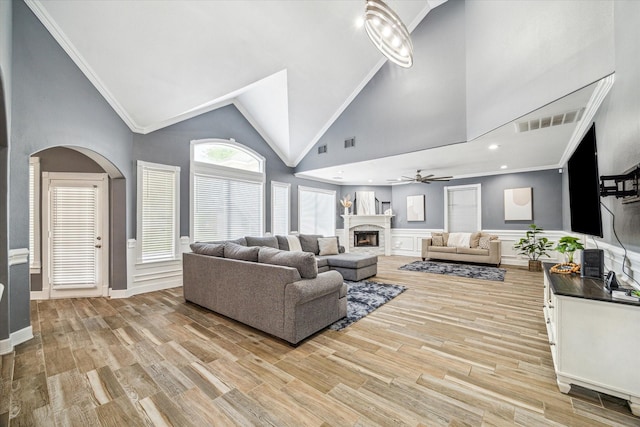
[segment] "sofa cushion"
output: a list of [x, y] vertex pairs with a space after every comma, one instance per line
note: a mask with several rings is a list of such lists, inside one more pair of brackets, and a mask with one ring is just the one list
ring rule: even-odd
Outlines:
[[317, 254], [321, 256], [330, 255], [338, 255], [339, 251], [338, 250], [338, 242], [337, 237], [322, 237], [317, 239], [318, 240], [319, 254]]
[[333, 256], [327, 258], [329, 266], [335, 267], [339, 267], [355, 269], [363, 268], [372, 265], [377, 264], [378, 259], [376, 255], [369, 255], [359, 254], [346, 253]]
[[458, 248], [457, 249], [457, 253], [460, 254], [480, 255], [487, 256], [489, 255], [489, 250], [487, 249], [475, 248], [464, 248], [460, 247]]
[[442, 237], [443, 241], [443, 246], [447, 246], [448, 242], [449, 234], [448, 232], [431, 232], [432, 238], [435, 237], [439, 236]]
[[258, 237], [246, 236], [245, 238], [247, 246], [251, 247], [258, 246], [265, 247], [269, 247], [279, 249], [278, 239], [274, 236]]
[[488, 236], [484, 236], [479, 238], [479, 246], [477, 246], [481, 249], [486, 249], [488, 250], [490, 246], [490, 242], [491, 238]]
[[310, 252], [316, 255], [319, 255], [318, 238], [324, 237], [321, 235], [313, 235], [301, 234], [298, 236], [300, 241], [303, 252]]
[[205, 243], [201, 242], [195, 242], [190, 245], [191, 250], [195, 253], [198, 254], [213, 256], [220, 257], [224, 257], [224, 244]]
[[276, 236], [278, 243], [278, 247], [280, 250], [295, 251], [303, 251], [298, 236], [294, 235], [278, 235]]
[[432, 246], [437, 246], [441, 247], [444, 246], [444, 240], [441, 234], [438, 236], [432, 236]]
[[213, 241], [209, 242], [205, 242], [203, 243], [223, 244], [227, 243], [228, 242], [237, 244], [243, 246], [247, 246], [247, 243], [245, 237], [241, 237], [236, 239], [231, 240]]
[[456, 253], [456, 247], [452, 247], [442, 246], [443, 247], [437, 246], [430, 246], [429, 248], [429, 252], [433, 252], [452, 253]]
[[447, 246], [452, 247], [470, 247], [470, 243], [471, 233], [459, 233], [450, 233], [447, 242]]
[[318, 268], [327, 267], [328, 265], [328, 258], [330, 257], [320, 256], [316, 256], [316, 260]]
[[259, 249], [258, 260], [261, 263], [291, 267], [296, 268], [303, 279], [312, 279], [317, 277], [318, 273], [318, 266], [314, 255], [307, 252], [289, 252], [267, 247], [263, 247]]
[[470, 248], [477, 248], [479, 245], [479, 241], [481, 234], [480, 232], [474, 232], [476, 233], [472, 233], [470, 239]]
[[224, 257], [227, 258], [247, 261], [258, 262], [258, 253], [261, 247], [250, 247], [244, 246], [231, 242], [226, 242], [224, 245]]

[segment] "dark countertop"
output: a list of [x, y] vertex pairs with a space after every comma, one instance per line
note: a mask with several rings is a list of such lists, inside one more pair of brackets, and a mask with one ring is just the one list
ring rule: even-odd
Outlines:
[[553, 267], [554, 263], [543, 262], [544, 274], [548, 277], [553, 293], [559, 296], [565, 296], [623, 304], [636, 306], [640, 307], [640, 302], [636, 302], [612, 298], [610, 293], [604, 288], [604, 280], [592, 278], [584, 278], [577, 274], [558, 274], [550, 272], [550, 268]]

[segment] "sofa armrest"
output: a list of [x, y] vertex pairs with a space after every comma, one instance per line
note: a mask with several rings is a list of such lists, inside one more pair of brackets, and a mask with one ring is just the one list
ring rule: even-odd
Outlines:
[[293, 307], [307, 302], [331, 293], [339, 291], [343, 283], [343, 277], [339, 272], [332, 270], [318, 274], [315, 279], [305, 279], [287, 284], [285, 288], [285, 305], [288, 307]]
[[499, 240], [491, 240], [489, 246], [489, 251], [491, 255], [494, 255], [501, 256], [501, 241]]
[[432, 247], [432, 238], [423, 238], [422, 241], [421, 250], [422, 258], [426, 258], [428, 253], [428, 249], [431, 245]]

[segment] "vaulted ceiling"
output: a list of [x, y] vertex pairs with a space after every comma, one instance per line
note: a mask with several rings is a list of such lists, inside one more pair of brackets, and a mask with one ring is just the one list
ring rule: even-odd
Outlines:
[[[355, 22], [364, 13], [364, 1], [275, 0], [271, 1], [220, 0], [212, 1], [128, 1], [26, 0], [28, 5], [133, 132], [148, 133], [233, 102], [289, 167], [296, 165], [377, 71], [385, 61]], [[430, 10], [446, 0], [388, 0], [390, 5], [412, 31]]]

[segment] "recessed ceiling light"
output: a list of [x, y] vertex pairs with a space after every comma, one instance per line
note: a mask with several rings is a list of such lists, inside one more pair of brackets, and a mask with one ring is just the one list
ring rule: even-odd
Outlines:
[[343, 174], [344, 172], [345, 171], [341, 170], [337, 172], [340, 174]]
[[495, 150], [499, 148], [499, 145], [495, 144], [493, 144], [488, 147], [491, 150]]
[[364, 24], [364, 17], [362, 16], [358, 16], [360, 17], [356, 18], [355, 23], [356, 28], [361, 28]]
[[507, 169], [507, 165], [503, 165], [499, 167], [502, 169]]
[[369, 184], [370, 183], [374, 181], [371, 179], [368, 180]]

